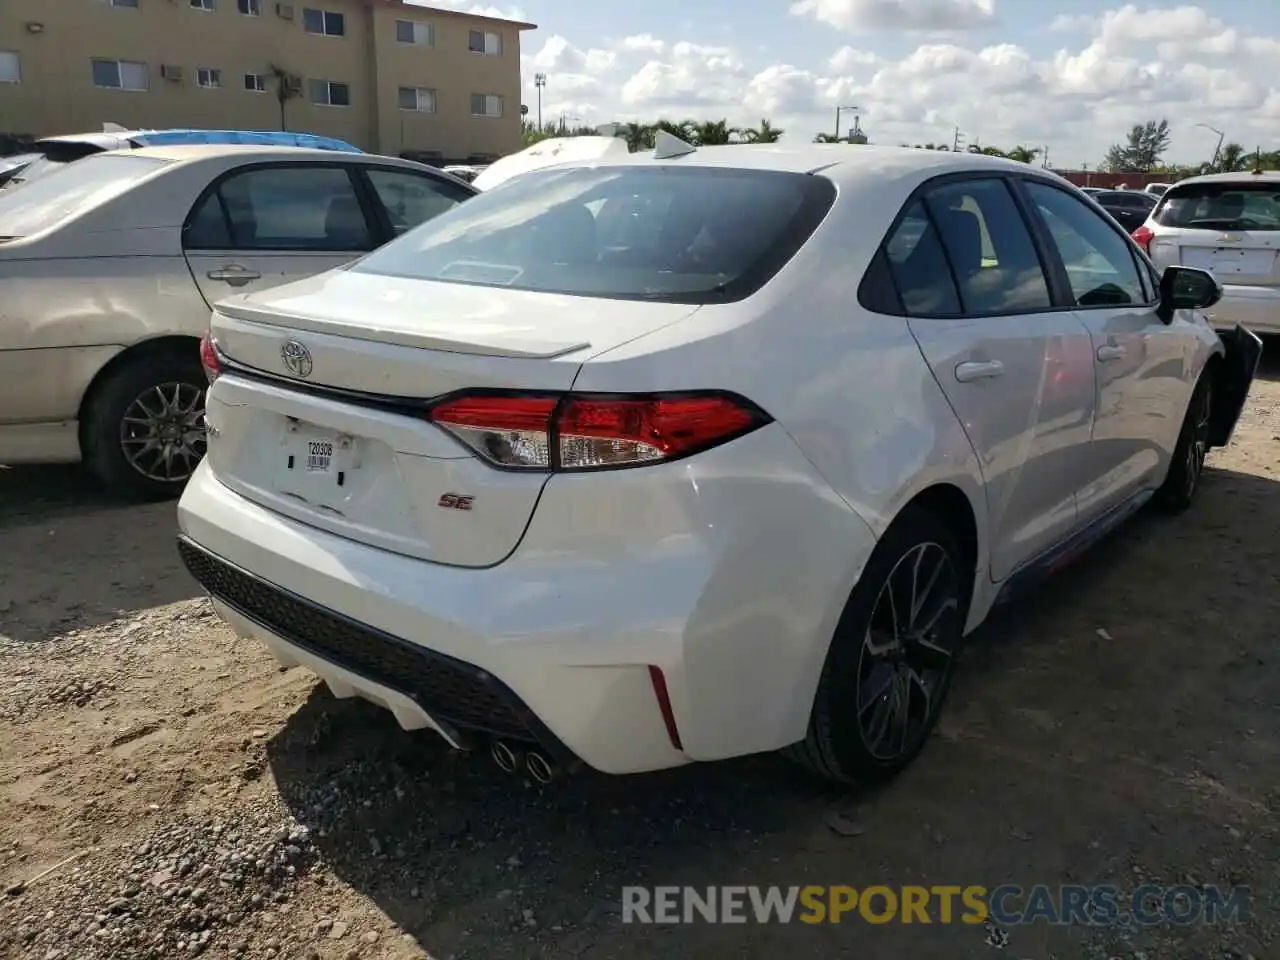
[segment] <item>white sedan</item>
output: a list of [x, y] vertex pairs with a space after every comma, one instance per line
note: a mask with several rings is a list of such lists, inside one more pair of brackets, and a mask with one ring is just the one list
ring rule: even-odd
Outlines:
[[1200, 315], [1221, 293], [1209, 273], [1175, 266], [1161, 275], [1118, 226], [1062, 178], [1024, 164], [967, 154], [885, 148], [729, 146], [696, 150], [664, 136], [653, 154], [547, 168], [506, 182], [343, 269], [219, 305], [203, 353], [210, 376], [209, 454], [179, 502], [182, 557], [235, 631], [320, 674], [338, 696], [362, 696], [388, 707], [405, 728], [431, 728], [456, 747], [487, 749], [504, 769], [520, 766], [541, 781], [575, 760], [616, 775], [782, 749], [823, 777], [844, 781], [894, 774], [917, 755], [940, 713], [961, 641], [997, 604], [1073, 557], [1151, 500], [1174, 512], [1191, 504], [1208, 449], [1228, 443], [1261, 353], [1259, 340], [1241, 329], [1219, 338]]
[[338, 266], [475, 194], [471, 186], [416, 163], [371, 155], [286, 147], [206, 145], [158, 147], [100, 153], [69, 163], [21, 187], [0, 192], [0, 464], [85, 461], [102, 481], [117, 492], [148, 497], [177, 496], [204, 451], [203, 407], [206, 383], [197, 351], [213, 302], [236, 291], [261, 290]]

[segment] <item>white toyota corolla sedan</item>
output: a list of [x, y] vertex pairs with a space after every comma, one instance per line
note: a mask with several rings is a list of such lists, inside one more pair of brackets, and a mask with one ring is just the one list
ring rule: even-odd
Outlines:
[[843, 781], [893, 774], [912, 761], [940, 714], [961, 640], [1000, 602], [1072, 558], [1151, 500], [1175, 511], [1190, 505], [1208, 449], [1229, 442], [1262, 348], [1245, 329], [1215, 335], [1201, 314], [1221, 293], [1210, 273], [1178, 266], [1159, 273], [1120, 227], [1058, 176], [985, 156], [863, 146], [727, 146], [697, 150], [664, 137], [654, 153], [541, 169], [482, 194], [353, 263], [306, 280], [220, 302], [206, 340], [208, 455], [180, 500], [181, 555], [233, 629], [321, 675], [335, 694], [380, 702], [408, 729], [426, 729], [544, 781], [576, 761], [617, 775], [782, 749], [826, 778]]

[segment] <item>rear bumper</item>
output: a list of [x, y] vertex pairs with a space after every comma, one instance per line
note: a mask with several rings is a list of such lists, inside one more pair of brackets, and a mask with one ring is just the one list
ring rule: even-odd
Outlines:
[[1266, 334], [1280, 334], [1280, 287], [1266, 287], [1231, 285], [1225, 285], [1222, 299], [1207, 312], [1208, 319], [1216, 329], [1232, 329], [1238, 324], [1257, 333]]
[[[605, 773], [631, 773], [776, 749], [802, 738], [834, 624], [874, 542], [870, 529], [820, 480], [784, 431], [775, 425], [682, 463], [598, 475], [560, 475], [549, 482], [523, 540], [510, 559], [493, 568], [457, 568], [411, 558], [331, 535], [265, 509], [221, 484], [206, 462], [190, 482], [178, 507], [184, 559], [237, 633], [264, 641], [282, 663], [307, 665], [339, 695], [360, 695], [388, 707], [406, 728], [433, 727], [458, 746], [485, 734], [536, 742], [563, 761], [573, 756]], [[672, 745], [649, 668], [662, 670], [681, 742]]]

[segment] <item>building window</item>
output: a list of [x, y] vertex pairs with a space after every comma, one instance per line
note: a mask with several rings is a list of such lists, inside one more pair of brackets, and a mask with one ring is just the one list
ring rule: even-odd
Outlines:
[[216, 7], [216, 0], [189, 0], [190, 8], [210, 12], [214, 11]]
[[246, 73], [243, 78], [244, 88], [247, 92], [265, 93], [267, 89], [266, 77], [262, 74]]
[[212, 89], [222, 87], [221, 70], [214, 68], [197, 68], [197, 84], [199, 87]]
[[96, 87], [137, 91], [145, 91], [149, 88], [147, 64], [138, 62], [100, 59], [91, 60], [93, 82]]
[[476, 30], [469, 30], [469, 51], [494, 56], [502, 55], [502, 35], [495, 32]]
[[303, 15], [304, 28], [306, 32], [317, 35], [340, 37], [345, 36], [345, 14], [331, 12], [313, 8], [303, 8]]
[[338, 106], [350, 106], [350, 93], [348, 84], [321, 79], [310, 79], [309, 84], [309, 96], [310, 102], [317, 105]]
[[434, 32], [431, 24], [407, 20], [396, 20], [396, 31], [397, 41], [401, 43], [430, 46], [434, 46]]
[[9, 51], [0, 51], [0, 83], [21, 83], [21, 76], [20, 61], [17, 53]]
[[500, 95], [486, 94], [471, 94], [471, 112], [473, 116], [494, 117], [501, 117], [503, 113], [503, 99]]
[[241, 14], [247, 16], [257, 17], [261, 15], [261, 11], [260, 0], [238, 0], [238, 9]]
[[402, 110], [426, 113], [436, 113], [436, 94], [434, 90], [425, 88], [399, 87], [399, 108]]

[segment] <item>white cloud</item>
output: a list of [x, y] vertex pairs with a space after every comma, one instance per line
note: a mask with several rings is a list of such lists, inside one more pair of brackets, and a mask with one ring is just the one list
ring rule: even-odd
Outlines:
[[[763, 115], [801, 140], [832, 128], [835, 107], [858, 105], [862, 124], [874, 143], [949, 141], [956, 126], [969, 140], [998, 145], [1048, 145], [1055, 165], [1097, 164], [1109, 144], [1120, 140], [1134, 123], [1166, 116], [1174, 128], [1172, 159], [1197, 160], [1211, 152], [1215, 138], [1195, 125], [1208, 123], [1250, 148], [1280, 149], [1280, 26], [1271, 37], [1249, 33], [1194, 6], [1148, 11], [1127, 5], [1095, 17], [1058, 18], [1063, 48], [1038, 58], [1017, 44], [966, 42], [963, 36], [930, 37], [898, 60], [862, 48], [835, 45], [829, 56], [797, 63], [769, 62], [767, 54], [643, 34], [594, 48], [576, 46], [568, 37], [553, 36], [525, 58], [526, 102], [534, 104], [533, 72], [545, 72], [544, 117], [573, 116], [590, 123], [656, 119], [728, 119], [732, 125], [755, 125]], [[808, 0], [851, 28], [869, 27], [911, 14], [913, 24], [958, 27], [957, 10], [977, 23], [975, 11], [994, 14], [992, 0]]]
[[793, 0], [790, 9], [794, 15], [809, 17], [842, 30], [876, 30], [942, 31], [963, 30], [990, 24], [995, 18], [995, 0]]
[[501, 7], [464, 0], [405, 0], [411, 4], [445, 8], [487, 17], [528, 22], [527, 14], [519, 7]]
[[622, 41], [622, 47], [629, 51], [641, 51], [653, 54], [662, 54], [665, 48], [664, 42], [655, 38], [649, 34], [641, 34], [627, 37]]

